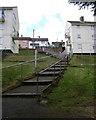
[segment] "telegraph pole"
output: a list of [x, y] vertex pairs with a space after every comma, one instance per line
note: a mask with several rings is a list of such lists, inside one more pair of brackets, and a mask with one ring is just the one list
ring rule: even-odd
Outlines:
[[33, 39], [34, 37], [35, 29], [33, 29]]

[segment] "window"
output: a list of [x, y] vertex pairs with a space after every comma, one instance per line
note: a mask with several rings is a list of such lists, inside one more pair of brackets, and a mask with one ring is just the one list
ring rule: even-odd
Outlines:
[[78, 30], [80, 27], [80, 25], [77, 25]]
[[78, 44], [78, 49], [82, 49], [82, 44]]
[[21, 42], [25, 43], [28, 41], [24, 40]]
[[92, 35], [92, 40], [94, 40], [94, 35]]
[[0, 44], [3, 44], [4, 39], [2, 38], [4, 37], [0, 37]]
[[77, 36], [78, 39], [81, 39], [81, 35], [79, 33]]
[[96, 30], [96, 26], [94, 24], [92, 27], [91, 25], [91, 30]]
[[96, 45], [93, 45], [93, 49], [96, 49]]
[[93, 35], [92, 36], [92, 40], [96, 40], [96, 34], [95, 34]]
[[3, 28], [3, 24], [0, 23], [0, 30], [4, 29]]
[[0, 10], [0, 18], [4, 18], [4, 10]]
[[91, 30], [94, 30], [94, 26], [91, 26]]
[[16, 21], [16, 17], [14, 13], [13, 14], [13, 20]]
[[94, 40], [96, 40], [96, 34], [94, 34]]

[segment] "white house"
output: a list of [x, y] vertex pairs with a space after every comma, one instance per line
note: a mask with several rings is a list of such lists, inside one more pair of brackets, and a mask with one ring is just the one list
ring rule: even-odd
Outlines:
[[94, 54], [96, 50], [96, 41], [95, 43], [96, 39], [96, 31], [95, 33], [96, 29], [96, 22], [84, 21], [84, 17], [80, 17], [80, 21], [67, 21], [65, 33], [65, 36], [68, 47], [69, 45], [69, 49], [72, 53], [73, 51], [73, 54], [82, 54], [80, 53], [85, 54]]
[[48, 38], [33, 38], [31, 39], [33, 40], [29, 41], [29, 48], [44, 48], [49, 46]]
[[16, 7], [0, 7], [0, 50], [8, 52], [17, 53], [18, 53], [18, 49], [19, 41], [16, 41], [15, 42], [14, 37], [19, 37], [19, 25], [18, 12], [18, 8]]

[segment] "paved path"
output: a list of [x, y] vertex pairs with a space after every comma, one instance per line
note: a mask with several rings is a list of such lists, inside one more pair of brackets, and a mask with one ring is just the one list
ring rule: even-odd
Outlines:
[[71, 117], [67, 114], [62, 112], [61, 114], [61, 112], [52, 110], [47, 108], [43, 106], [38, 103], [36, 98], [20, 97], [11, 97], [11, 98], [9, 97], [5, 98], [4, 96], [2, 105], [3, 107], [2, 111], [3, 113], [3, 118], [62, 118]]
[[[3, 106], [2, 104], [3, 110], [3, 118], [7, 118], [5, 117], [12, 118], [60, 118], [69, 117], [69, 115], [67, 115], [64, 113], [60, 113], [56, 111], [51, 110], [43, 106], [38, 103], [36, 98], [33, 98], [34, 95], [38, 95], [46, 89], [50, 84], [51, 83], [58, 78], [59, 74], [64, 71], [67, 64], [66, 62], [62, 62], [60, 61], [50, 67], [46, 68], [46, 69], [39, 72], [39, 78], [37, 77], [28, 80], [23, 82], [22, 86], [20, 86], [17, 88], [10, 90], [6, 91], [8, 92], [3, 93]], [[55, 71], [55, 76], [54, 74]]]

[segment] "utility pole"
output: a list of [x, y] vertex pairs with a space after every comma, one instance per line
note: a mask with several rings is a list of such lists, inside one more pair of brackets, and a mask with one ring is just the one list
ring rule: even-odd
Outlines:
[[33, 37], [34, 39], [34, 35], [35, 29], [33, 29]]

